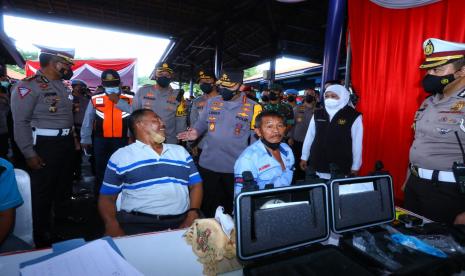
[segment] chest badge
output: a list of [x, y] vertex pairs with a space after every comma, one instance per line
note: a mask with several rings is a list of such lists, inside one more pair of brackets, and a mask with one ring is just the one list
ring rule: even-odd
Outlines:
[[465, 106], [465, 101], [459, 101], [455, 103], [450, 109], [452, 111], [457, 112], [462, 110]]
[[337, 124], [340, 125], [345, 125], [347, 122], [347, 120], [345, 119], [340, 118], [342, 119], [338, 119]]
[[450, 132], [452, 131], [452, 129], [440, 128], [436, 128], [436, 130], [440, 133], [438, 134], [445, 135]]
[[215, 122], [210, 122], [209, 125], [209, 131], [213, 131], [211, 132], [215, 131]]

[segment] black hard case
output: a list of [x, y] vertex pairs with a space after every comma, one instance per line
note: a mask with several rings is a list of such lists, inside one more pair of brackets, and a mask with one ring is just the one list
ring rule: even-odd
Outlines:
[[[385, 263], [378, 261], [371, 256], [353, 246], [353, 236], [359, 230], [367, 230], [374, 236], [378, 247], [385, 252], [389, 252], [388, 246], [389, 241], [384, 237], [390, 233], [378, 226], [389, 223], [395, 220], [395, 209], [392, 180], [389, 175], [381, 175], [379, 176], [360, 177], [354, 178], [338, 179], [330, 181], [331, 208], [331, 227], [332, 231], [342, 235], [340, 239], [340, 247], [344, 253], [356, 258], [358, 262], [362, 264], [366, 267], [370, 267], [371, 271], [375, 271], [398, 275], [448, 275], [460, 271], [461, 262], [455, 257], [442, 259], [413, 250], [404, 250], [400, 253], [394, 253], [390, 255], [403, 266], [399, 269], [395, 270], [389, 270]], [[373, 183], [373, 190], [357, 193], [340, 195], [341, 186], [353, 184], [354, 183]], [[406, 234], [414, 234], [405, 229], [399, 229]]]
[[[330, 234], [329, 225], [329, 211], [328, 190], [325, 183], [305, 185], [240, 193], [235, 200], [235, 213], [237, 257], [244, 265], [244, 275], [372, 275], [368, 271], [340, 252], [339, 248], [332, 246], [323, 246], [317, 243], [327, 240]], [[298, 204], [266, 209], [260, 208], [267, 202], [279, 199], [286, 202], [301, 202]]]

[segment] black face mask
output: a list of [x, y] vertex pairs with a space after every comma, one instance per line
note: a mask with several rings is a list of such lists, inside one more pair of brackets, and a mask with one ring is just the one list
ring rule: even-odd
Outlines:
[[158, 77], [156, 81], [157, 81], [157, 83], [160, 87], [164, 88], [168, 87], [171, 81], [171, 78], [167, 77]]
[[207, 94], [211, 93], [213, 89], [213, 85], [209, 83], [203, 83], [199, 85], [201, 90], [202, 90], [203, 93]]
[[305, 98], [305, 102], [310, 103], [312, 103], [314, 101], [314, 97], [311, 95], [306, 95]]
[[295, 97], [293, 96], [288, 96], [287, 100], [289, 101], [287, 102], [295, 102]]
[[279, 148], [280, 144], [280, 142], [276, 143], [273, 143], [269, 142], [262, 137], [260, 140], [261, 140], [263, 144], [273, 150], [275, 150]]
[[269, 99], [270, 101], [274, 101], [278, 100], [278, 95], [277, 97], [276, 93], [272, 92], [269, 94]]
[[59, 71], [60, 75], [60, 78], [64, 80], [70, 80], [73, 75], [73, 71], [70, 69], [69, 70], [64, 68], [61, 68]]
[[228, 101], [232, 99], [235, 94], [235, 91], [232, 91], [226, 88], [221, 88], [220, 90], [220, 94], [222, 97], [224, 101]]
[[425, 91], [434, 95], [437, 94], [442, 94], [445, 86], [455, 80], [455, 78], [453, 74], [451, 74], [443, 76], [436, 76], [428, 74], [423, 78], [422, 83], [422, 85]]
[[269, 101], [269, 97], [266, 95], [265, 95], [261, 97], [262, 101], [264, 102], [268, 102]]

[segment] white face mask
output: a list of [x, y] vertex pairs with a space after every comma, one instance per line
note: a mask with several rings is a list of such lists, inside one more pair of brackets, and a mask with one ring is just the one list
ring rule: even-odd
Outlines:
[[162, 135], [154, 131], [150, 131], [150, 134], [152, 141], [158, 144], [160, 144], [164, 142], [165, 140], [165, 136]]
[[330, 107], [328, 108], [337, 107], [339, 103], [339, 100], [328, 98], [329, 99], [325, 99], [324, 104], [325, 102], [325, 107]]

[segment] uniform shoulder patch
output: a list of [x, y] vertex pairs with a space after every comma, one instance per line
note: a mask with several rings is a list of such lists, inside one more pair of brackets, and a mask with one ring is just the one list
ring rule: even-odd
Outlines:
[[22, 99], [29, 94], [32, 90], [30, 88], [22, 86], [19, 86], [17, 89], [19, 95], [21, 99]]

